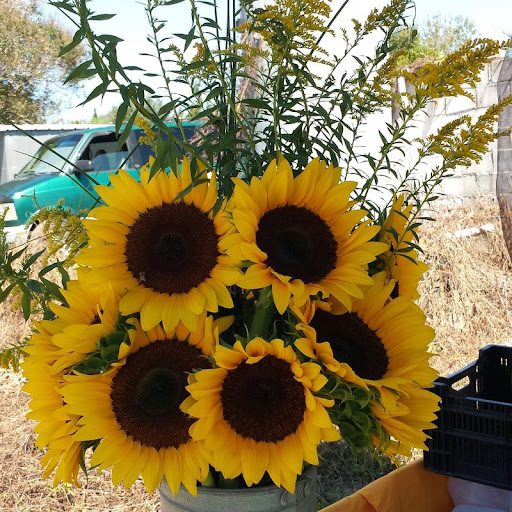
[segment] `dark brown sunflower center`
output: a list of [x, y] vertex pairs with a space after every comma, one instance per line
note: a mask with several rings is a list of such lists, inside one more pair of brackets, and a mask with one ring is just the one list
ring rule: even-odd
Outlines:
[[321, 342], [328, 341], [331, 347], [334, 356], [338, 361], [348, 363], [359, 377], [372, 380], [381, 379], [387, 371], [389, 362], [386, 350], [377, 334], [372, 330], [354, 313], [346, 313], [342, 315], [334, 315], [318, 309], [311, 324], [317, 332], [317, 340]]
[[221, 400], [224, 418], [235, 432], [242, 437], [264, 442], [274, 443], [282, 440], [295, 432], [303, 420], [305, 409], [305, 397], [303, 385], [295, 379], [288, 363], [273, 356], [268, 355], [255, 364], [242, 363], [235, 370], [228, 372], [224, 380], [221, 395]]
[[180, 410], [179, 406], [186, 396], [187, 375], [194, 369], [209, 367], [207, 359], [203, 357], [200, 350], [187, 344], [176, 340], [160, 340], [146, 346], [129, 356], [113, 380], [110, 394], [113, 410], [117, 421], [123, 431], [141, 444], [158, 449], [170, 447], [178, 447], [190, 439], [188, 432], [192, 420]]
[[213, 222], [206, 213], [193, 205], [182, 203], [165, 203], [160, 206], [149, 209], [140, 216], [131, 227], [127, 237], [125, 252], [126, 262], [130, 273], [146, 286], [160, 293], [186, 293], [201, 283], [208, 277], [217, 263], [218, 251], [218, 236]]
[[186, 243], [184, 237], [178, 233], [170, 233], [161, 236], [161, 237], [155, 248], [155, 255], [158, 259], [158, 261], [164, 268], [169, 264], [179, 264], [186, 260]]
[[268, 255], [267, 264], [279, 273], [307, 283], [317, 283], [327, 276], [336, 266], [337, 256], [337, 243], [328, 225], [318, 215], [306, 208], [287, 205], [266, 212], [259, 221], [256, 237], [258, 246]]
[[138, 407], [150, 416], [158, 416], [166, 413], [174, 409], [179, 406], [181, 394], [179, 391], [182, 384], [176, 372], [168, 368], [156, 368], [149, 371], [139, 382], [136, 388], [135, 402]]

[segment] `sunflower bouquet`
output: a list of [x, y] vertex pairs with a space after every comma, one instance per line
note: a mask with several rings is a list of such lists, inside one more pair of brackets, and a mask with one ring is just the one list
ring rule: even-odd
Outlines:
[[[105, 204], [92, 211], [90, 220], [85, 220], [90, 242], [77, 258], [79, 276], [62, 291], [66, 305], [50, 305], [57, 318], [37, 323], [23, 366], [31, 399], [31, 418], [37, 420], [38, 446], [48, 448], [43, 460], [46, 475], [56, 468], [55, 481], [77, 482], [85, 450], [92, 448], [91, 466], [112, 467], [112, 481], [129, 487], [140, 474], [150, 492], [165, 478], [174, 494], [183, 486], [195, 494], [197, 482], [213, 481], [216, 472], [229, 481], [241, 476], [248, 487], [258, 483], [265, 477], [292, 492], [305, 464], [318, 464], [317, 444], [343, 438], [356, 447], [374, 446], [391, 453], [407, 453], [413, 447], [421, 449], [437, 408], [437, 396], [425, 390], [437, 376], [428, 363], [433, 330], [425, 325], [425, 316], [413, 301], [423, 264], [394, 258], [382, 227], [372, 222], [350, 197], [357, 183], [340, 180], [340, 170], [316, 158], [294, 179], [290, 165], [282, 156], [249, 183], [236, 178], [233, 195], [214, 213], [218, 197], [215, 175], [193, 188], [189, 160], [183, 159], [179, 173], [160, 171], [151, 180], [149, 167], [141, 169], [139, 182], [123, 171], [112, 177], [112, 186], [96, 187]], [[399, 234], [407, 218], [398, 199], [387, 222]]]
[[[45, 451], [42, 461], [45, 477], [80, 485], [79, 468], [112, 469], [112, 482], [129, 488], [140, 475], [150, 493], [164, 480], [175, 495], [182, 486], [193, 495], [198, 485], [226, 487], [274, 484], [292, 492], [306, 466], [318, 464], [318, 444], [342, 439], [355, 449], [373, 448], [392, 456], [422, 449], [438, 408], [438, 397], [428, 390], [437, 374], [428, 364], [434, 334], [418, 304], [418, 284], [425, 270], [417, 231], [436, 185], [459, 164], [476, 160], [493, 138], [493, 122], [504, 103], [475, 121], [467, 131], [457, 122], [418, 144], [416, 164], [398, 163], [393, 154], [409, 144], [404, 127], [435, 96], [457, 95], [462, 81], [470, 81], [501, 45], [479, 40], [466, 47], [471, 69], [452, 58], [409, 77], [416, 87], [416, 95], [393, 94], [394, 60], [391, 42], [409, 2], [393, 0], [382, 11], [372, 11], [364, 25], [354, 22], [356, 41], [378, 30], [385, 33], [374, 57], [336, 83], [334, 72], [343, 59], [327, 60], [318, 43], [330, 30], [328, 3], [279, 1], [262, 8], [244, 2], [249, 21], [237, 23], [231, 39], [217, 35], [218, 25], [210, 16], [202, 18], [192, 1], [192, 30], [182, 37], [187, 48], [196, 40], [196, 54], [190, 62], [160, 34], [163, 24], [155, 13], [178, 2], [149, 1], [147, 11], [156, 50], [165, 77], [166, 62], [177, 65], [175, 81], [191, 86], [191, 95], [179, 98], [165, 79], [169, 100], [156, 111], [143, 95], [151, 89], [141, 81], [122, 84], [129, 71], [117, 62], [113, 36], [97, 36], [89, 24], [109, 17], [90, 12], [86, 1], [53, 2], [79, 20], [75, 43], [88, 40], [93, 55], [73, 76], [97, 74], [103, 82], [90, 97], [116, 87], [123, 99], [116, 118], [119, 129], [128, 116], [120, 144], [135, 121], [144, 128], [156, 155], [134, 176], [120, 168], [108, 186], [96, 186], [100, 202], [84, 222], [90, 242], [76, 257], [77, 277], [61, 288], [62, 301], [50, 304], [47, 318], [35, 322], [22, 367], [31, 401], [28, 417], [36, 421], [37, 446]], [[356, 153], [360, 130], [369, 115], [399, 101], [402, 109], [397, 125], [390, 125], [377, 154]], [[180, 111], [204, 120], [205, 129], [196, 139], [179, 138], [164, 122], [166, 114]], [[438, 155], [443, 160], [419, 180], [416, 171], [426, 157]], [[324, 83], [307, 70], [309, 65], [327, 65], [332, 72]], [[346, 57], [353, 49], [345, 32]], [[248, 44], [251, 34], [266, 45]], [[382, 186], [383, 174], [396, 179]], [[477, 138], [481, 146], [467, 151]]]

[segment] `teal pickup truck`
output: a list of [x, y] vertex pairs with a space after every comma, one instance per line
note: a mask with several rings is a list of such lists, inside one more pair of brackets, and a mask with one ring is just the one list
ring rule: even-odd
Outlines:
[[[122, 167], [133, 176], [138, 177], [140, 168], [147, 163], [152, 149], [146, 145], [136, 146], [144, 131], [137, 128], [133, 129], [122, 148], [118, 148], [118, 139], [114, 126], [74, 131], [56, 136], [46, 141], [26, 165], [16, 174], [14, 179], [0, 185], [0, 213], [7, 209], [5, 220], [5, 229], [8, 241], [18, 243], [26, 241], [35, 225], [30, 223], [31, 216], [43, 207], [56, 206], [61, 201], [74, 212], [87, 211], [97, 204], [98, 198], [91, 183], [86, 174], [90, 175], [99, 184], [106, 185], [110, 184], [110, 174], [116, 172], [129, 155], [134, 150], [129, 159]], [[192, 137], [199, 123], [183, 122], [182, 126], [187, 140]], [[178, 138], [181, 132], [172, 125]]]

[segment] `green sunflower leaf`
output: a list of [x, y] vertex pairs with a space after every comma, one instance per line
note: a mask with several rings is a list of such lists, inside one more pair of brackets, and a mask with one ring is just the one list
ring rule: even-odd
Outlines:
[[26, 322], [29, 318], [31, 313], [31, 304], [32, 300], [30, 291], [26, 288], [23, 293], [21, 302], [23, 314], [23, 315]]
[[112, 345], [102, 349], [100, 352], [101, 358], [105, 361], [109, 363], [109, 365], [117, 360], [119, 355], [119, 347], [117, 346]]
[[108, 369], [109, 364], [105, 362], [102, 358], [95, 355], [90, 355], [85, 359], [81, 362], [72, 368], [77, 372], [89, 375], [93, 375], [102, 373]]
[[371, 422], [366, 412], [355, 412], [352, 418], [355, 424], [364, 432], [369, 432], [369, 431], [371, 427]]

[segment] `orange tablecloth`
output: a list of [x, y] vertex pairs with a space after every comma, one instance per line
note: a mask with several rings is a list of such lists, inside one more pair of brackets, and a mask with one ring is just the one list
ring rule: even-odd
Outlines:
[[452, 512], [454, 505], [447, 488], [447, 477], [424, 470], [422, 459], [406, 465], [375, 481], [353, 494], [323, 509], [322, 512]]

